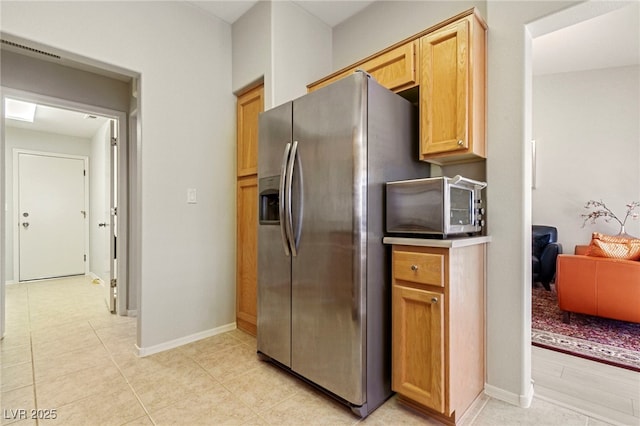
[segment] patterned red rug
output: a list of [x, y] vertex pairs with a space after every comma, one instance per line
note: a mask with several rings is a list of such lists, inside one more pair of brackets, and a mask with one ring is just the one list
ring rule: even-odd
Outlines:
[[558, 308], [556, 288], [552, 283], [551, 292], [541, 287], [534, 287], [532, 291], [532, 344], [538, 346], [590, 359], [640, 372], [640, 324], [607, 319], [588, 315], [571, 313], [571, 324], [562, 323], [562, 311]]

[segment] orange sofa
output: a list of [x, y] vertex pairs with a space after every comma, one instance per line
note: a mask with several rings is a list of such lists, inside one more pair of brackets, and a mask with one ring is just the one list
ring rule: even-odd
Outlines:
[[588, 256], [584, 255], [588, 246], [576, 246], [575, 255], [559, 255], [557, 261], [556, 287], [557, 291], [559, 308], [565, 312], [564, 321], [568, 323], [572, 312], [585, 314], [632, 322], [640, 323], [640, 261], [625, 260]]

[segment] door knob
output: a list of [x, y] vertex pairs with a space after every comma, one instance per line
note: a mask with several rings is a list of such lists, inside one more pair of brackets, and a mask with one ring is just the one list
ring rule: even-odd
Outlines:
[[25, 229], [29, 227], [29, 223], [27, 222], [23, 222], [22, 225]]
[[98, 226], [101, 227], [106, 227], [107, 225], [107, 223], [99, 223]]

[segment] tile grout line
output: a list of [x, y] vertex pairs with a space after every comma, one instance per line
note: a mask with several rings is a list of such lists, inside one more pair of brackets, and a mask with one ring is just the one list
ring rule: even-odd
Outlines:
[[[483, 392], [478, 398], [480, 398], [484, 395], [486, 398], [482, 401], [481, 402], [478, 407], [476, 407], [477, 412], [471, 417], [469, 418], [467, 422], [463, 420], [463, 425], [468, 426], [473, 426], [480, 415], [487, 405], [491, 399], [492, 398], [487, 395]], [[464, 414], [463, 417], [464, 419]]]
[[[31, 322], [31, 303], [29, 295], [30, 293], [30, 284], [27, 283], [26, 291], [27, 297], [27, 311], [28, 317], [29, 337], [29, 341], [31, 364], [32, 378], [34, 407], [37, 411], [38, 407], [37, 394], [35, 374], [35, 365], [33, 348], [33, 344]], [[40, 423], [36, 415], [36, 426]]]
[[[154, 426], [157, 424], [151, 415], [147, 408], [134, 388], [120, 367], [114, 359], [113, 355], [97, 332], [94, 326], [88, 321], [91, 328], [100, 342], [101, 342], [111, 361], [122, 377], [125, 381], [132, 392], [145, 413]], [[129, 421], [135, 420], [134, 418]]]
[[[241, 399], [230, 389], [221, 381], [215, 377], [190, 354], [184, 353], [190, 359], [202, 370], [217, 383], [223, 388], [231, 395], [241, 404], [249, 409], [253, 413], [261, 420], [267, 424], [270, 423], [263, 417], [261, 413], [254, 410], [251, 406]], [[251, 346], [235, 336], [229, 336], [235, 339], [240, 343], [237, 346]], [[252, 371], [256, 370], [260, 367], [257, 367], [247, 370], [239, 375], [238, 377], [248, 374]], [[294, 396], [293, 396], [288, 397], [268, 408], [270, 409]], [[235, 346], [228, 348], [224, 348], [217, 352], [222, 352]]]

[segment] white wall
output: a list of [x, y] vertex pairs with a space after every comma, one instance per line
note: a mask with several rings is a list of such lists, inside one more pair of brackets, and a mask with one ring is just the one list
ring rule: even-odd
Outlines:
[[273, 8], [272, 15], [272, 72], [273, 101], [272, 106], [276, 106], [301, 96], [307, 93], [306, 85], [325, 76], [331, 72], [331, 43], [332, 39], [331, 28], [296, 4], [288, 1], [276, 1], [271, 3]]
[[330, 73], [331, 67], [331, 28], [296, 4], [288, 1], [263, 2], [259, 2], [233, 24], [233, 91], [237, 92], [248, 86], [253, 82], [264, 78], [265, 90], [264, 104], [266, 110], [303, 95], [307, 92], [306, 85]]
[[[84, 57], [140, 73], [141, 168], [138, 172], [141, 179], [141, 260], [141, 297], [139, 309], [138, 344], [145, 353], [175, 344], [194, 335], [202, 335], [233, 323], [235, 316], [235, 184], [234, 100], [231, 82], [231, 29], [229, 25], [185, 3], [170, 2], [2, 2], [1, 31], [26, 40], [31, 40]], [[197, 188], [198, 204], [186, 204], [186, 188]]]
[[260, 1], [232, 24], [232, 43], [233, 47], [232, 56], [233, 61], [232, 72], [232, 88], [234, 92], [238, 92], [255, 82], [264, 78], [265, 84], [265, 92], [264, 96], [265, 108], [272, 105], [272, 99], [271, 78], [271, 52], [272, 46], [271, 23], [271, 3], [267, 1]]
[[13, 149], [22, 149], [43, 152], [86, 156], [90, 156], [90, 139], [41, 132], [25, 129], [5, 126], [5, 165], [4, 169], [6, 186], [5, 190], [7, 209], [5, 213], [6, 234], [5, 243], [6, 262], [5, 277], [7, 281], [17, 281], [17, 271], [14, 271], [14, 238], [13, 231], [16, 225], [14, 221], [13, 154]]
[[109, 181], [110, 147], [110, 121], [106, 121], [91, 139], [91, 152], [89, 174], [90, 191], [89, 222], [90, 245], [89, 262], [89, 270], [101, 279], [105, 285], [109, 285], [110, 272], [109, 251], [109, 229], [105, 227], [99, 227], [98, 223], [110, 223], [109, 209], [110, 187]]
[[[576, 244], [588, 244], [592, 232], [596, 231], [611, 234], [619, 233], [619, 224], [614, 221], [607, 223], [600, 218], [595, 225], [588, 224], [583, 228], [581, 215], [590, 212], [583, 207], [588, 199], [602, 200], [623, 220], [627, 203], [640, 200], [640, 129], [638, 119], [640, 115], [640, 67], [634, 66], [585, 71], [536, 76], [533, 81], [533, 136], [537, 144], [537, 184], [532, 193], [532, 220], [534, 224], [549, 224], [558, 228], [559, 238], [565, 253], [572, 253]], [[640, 236], [640, 220], [628, 220], [625, 229], [631, 235]]]
[[575, 4], [569, 2], [503, 1], [489, 1], [487, 5], [488, 41], [488, 152], [487, 166], [489, 215], [488, 232], [494, 237], [488, 251], [487, 311], [487, 393], [526, 407], [533, 397], [533, 386], [531, 382], [531, 299], [530, 282], [531, 278], [530, 243], [531, 209], [531, 155], [530, 151], [531, 127], [531, 74], [530, 55], [531, 43], [525, 26], [529, 23]]

